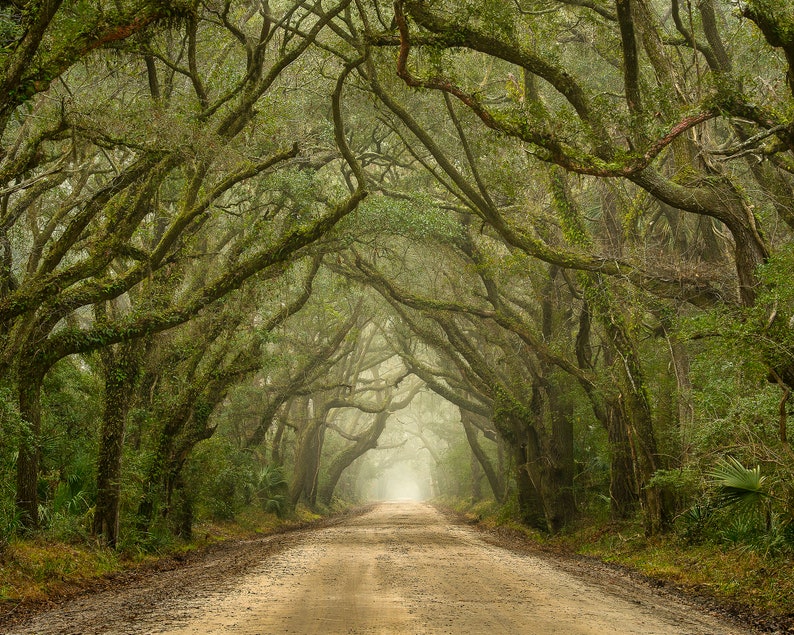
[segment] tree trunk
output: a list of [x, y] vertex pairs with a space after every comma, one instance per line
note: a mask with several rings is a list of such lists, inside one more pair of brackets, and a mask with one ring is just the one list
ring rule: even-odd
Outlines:
[[24, 429], [17, 459], [17, 481], [16, 504], [21, 514], [22, 525], [27, 529], [35, 529], [39, 527], [38, 496], [38, 478], [40, 454], [41, 416], [41, 393], [44, 375], [34, 369], [28, 368], [19, 373], [19, 404], [20, 414], [26, 425]]
[[321, 458], [325, 434], [325, 427], [324, 423], [318, 427], [315, 445], [315, 452], [311, 455], [312, 461], [308, 474], [306, 495], [309, 506], [313, 509], [317, 507], [317, 501], [319, 486], [319, 475], [321, 463]]
[[482, 487], [482, 479], [484, 474], [480, 464], [476, 456], [471, 451], [470, 460], [471, 486], [471, 502], [479, 502], [483, 498]]
[[606, 420], [602, 422], [606, 428], [610, 450], [610, 507], [613, 520], [620, 520], [630, 518], [637, 509], [639, 497], [636, 477], [634, 471], [634, 461], [627, 427], [621, 409], [617, 403], [611, 401], [606, 404]]
[[536, 375], [528, 412], [517, 409], [510, 416], [511, 426], [516, 437], [525, 439], [526, 471], [538, 495], [545, 523], [544, 528], [551, 533], [559, 531], [575, 514], [575, 505], [573, 496], [572, 429], [567, 429], [570, 425], [570, 418], [553, 411], [560, 405], [550, 399], [555, 387]]
[[547, 527], [543, 510], [543, 504], [541, 496], [530, 478], [527, 468], [526, 446], [510, 447], [516, 464], [514, 470], [517, 489], [517, 499], [520, 518], [527, 525], [537, 529], [545, 530]]
[[333, 461], [328, 470], [328, 478], [320, 490], [319, 494], [321, 502], [326, 505], [330, 504], [337, 485], [344, 471], [357, 459], [370, 450], [376, 448], [379, 439], [392, 412], [385, 411], [377, 414], [374, 422], [370, 429], [363, 433], [355, 444], [340, 453]]
[[640, 500], [645, 510], [645, 530], [648, 535], [654, 535], [664, 530], [667, 526], [668, 516], [662, 495], [657, 487], [650, 486], [649, 482], [658, 468], [656, 443], [654, 435], [651, 414], [644, 404], [638, 402], [645, 399], [634, 394], [629, 394], [626, 399], [627, 419], [630, 423], [630, 429], [633, 434], [632, 439], [635, 452]]
[[477, 436], [477, 429], [471, 422], [471, 414], [460, 408], [461, 421], [473, 455], [479, 463], [487, 479], [494, 496], [498, 502], [503, 502], [505, 494], [503, 483], [501, 481], [489, 458], [480, 445]]
[[547, 389], [551, 422], [551, 436], [549, 442], [549, 461], [547, 483], [548, 495], [543, 497], [547, 504], [547, 522], [552, 533], [558, 532], [575, 518], [577, 511], [573, 488], [575, 471], [574, 454], [573, 409], [569, 403], [563, 403], [555, 385], [549, 385]]
[[655, 435], [651, 405], [648, 397], [643, 370], [636, 344], [626, 325], [627, 321], [617, 305], [602, 307], [601, 316], [612, 352], [613, 369], [619, 380], [620, 393], [615, 400], [631, 446], [639, 499], [644, 508], [646, 533], [650, 535], [658, 533], [666, 528], [669, 520], [669, 511], [658, 488], [650, 486], [650, 482], [660, 463]]
[[171, 518], [171, 524], [174, 534], [186, 540], [190, 540], [192, 536], [192, 525], [194, 516], [192, 496], [185, 484], [180, 472], [174, 484], [174, 489], [170, 508], [172, 509]]
[[93, 525], [94, 534], [102, 537], [108, 546], [115, 548], [118, 539], [120, 502], [122, 454], [126, 421], [132, 399], [134, 385], [137, 373], [137, 347], [133, 344], [121, 344], [105, 348], [101, 352], [105, 384], [104, 409], [97, 467], [97, 497]]
[[167, 470], [176, 436], [183, 427], [190, 415], [190, 408], [184, 399], [171, 411], [164, 422], [158, 438], [155, 452], [150, 461], [143, 487], [143, 495], [139, 504], [137, 525], [139, 530], [144, 531], [148, 530], [154, 517], [155, 509], [164, 492], [164, 486], [167, 476]]
[[282, 449], [282, 445], [283, 437], [286, 426], [284, 416], [278, 420], [276, 431], [274, 436], [271, 451], [271, 463], [274, 465], [279, 466], [283, 464]]
[[309, 505], [313, 504], [312, 500], [316, 498], [316, 485], [320, 454], [322, 446], [322, 434], [324, 426], [324, 421], [311, 418], [298, 436], [298, 446], [296, 450], [293, 479], [290, 488], [290, 502], [295, 505], [303, 498]]
[[[514, 461], [514, 474], [517, 490], [518, 511], [522, 522], [537, 529], [546, 530], [545, 509], [541, 488], [542, 478], [539, 471], [542, 460], [537, 435], [530, 420], [525, 419], [526, 411], [503, 391], [495, 405], [493, 423], [506, 443]], [[532, 407], [536, 407], [535, 399]]]

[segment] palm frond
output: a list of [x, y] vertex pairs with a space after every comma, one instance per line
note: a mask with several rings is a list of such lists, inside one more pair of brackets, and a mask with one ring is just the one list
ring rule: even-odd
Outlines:
[[708, 472], [712, 485], [718, 489], [718, 502], [728, 506], [736, 506], [749, 511], [759, 506], [768, 496], [766, 489], [766, 477], [761, 474], [760, 465], [749, 469], [733, 457], [727, 457], [722, 459]]

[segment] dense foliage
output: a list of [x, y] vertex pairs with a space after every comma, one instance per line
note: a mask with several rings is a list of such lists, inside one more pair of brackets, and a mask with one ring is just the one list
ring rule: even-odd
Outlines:
[[[786, 554], [794, 550], [794, 456], [788, 438], [794, 371], [794, 155], [794, 24], [785, 0], [747, 1], [546, 0], [492, 1], [400, 0], [141, 2], [12, 2], [0, 11], [0, 545], [33, 530], [73, 541], [96, 536], [112, 547], [154, 547], [178, 534], [187, 538], [199, 518], [229, 519], [253, 506], [275, 514], [391, 492], [489, 499], [541, 531], [558, 532], [579, 523], [640, 519], [648, 535], [676, 531], [683, 538]], [[401, 472], [417, 482], [412, 489], [393, 486]]]

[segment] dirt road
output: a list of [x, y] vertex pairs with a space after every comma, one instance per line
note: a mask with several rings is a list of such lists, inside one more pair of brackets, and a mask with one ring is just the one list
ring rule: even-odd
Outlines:
[[519, 554], [485, 543], [476, 531], [450, 522], [430, 506], [414, 503], [386, 503], [344, 524], [275, 539], [279, 545], [251, 544], [251, 550], [263, 549], [260, 562], [239, 561], [239, 575], [226, 560], [214, 558], [153, 577], [148, 583], [90, 595], [14, 628], [12, 634], [88, 633], [247, 634], [426, 634], [471, 634], [594, 635], [598, 634], [687, 635], [746, 635], [750, 633], [673, 599], [657, 597], [651, 590], [620, 576], [579, 575], [534, 556]]

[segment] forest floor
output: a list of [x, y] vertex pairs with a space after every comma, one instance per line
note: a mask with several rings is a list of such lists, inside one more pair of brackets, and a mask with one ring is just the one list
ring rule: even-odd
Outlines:
[[612, 567], [584, 559], [530, 551], [526, 542], [513, 534], [483, 533], [426, 505], [415, 503], [385, 503], [323, 527], [225, 544], [215, 549], [191, 554], [181, 566], [109, 582], [106, 587], [62, 602], [12, 623], [0, 621], [0, 631], [17, 634], [96, 633], [242, 634], [271, 633], [486, 633], [531, 632], [537, 634], [747, 635], [759, 632], [705, 606]]

